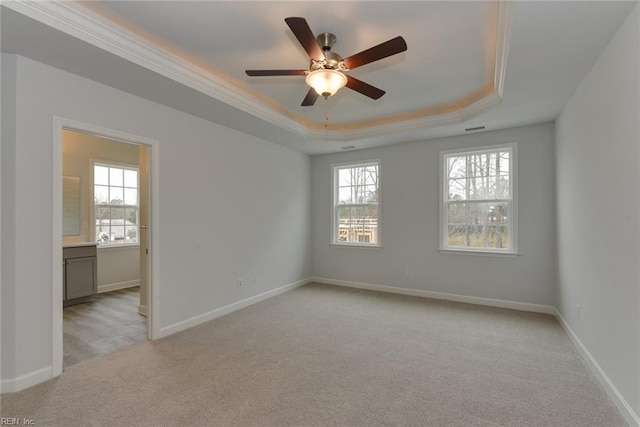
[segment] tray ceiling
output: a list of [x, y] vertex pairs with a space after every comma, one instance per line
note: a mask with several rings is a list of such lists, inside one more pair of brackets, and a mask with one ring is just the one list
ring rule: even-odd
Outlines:
[[[490, 129], [553, 120], [632, 7], [631, 2], [507, 2], [503, 1], [465, 2], [438, 1], [428, 2], [313, 2], [229, 1], [225, 2], [155, 1], [136, 2], [108, 1], [100, 2], [6, 2], [2, 5], [51, 28], [39, 30], [13, 13], [3, 15], [3, 51], [22, 54], [243, 131], [313, 154], [339, 150], [341, 145], [353, 145], [357, 148], [463, 133], [466, 128], [481, 126]], [[289, 16], [305, 17], [314, 33], [331, 32], [339, 38], [333, 49], [345, 57], [402, 34], [409, 50], [354, 70], [350, 74], [388, 92], [376, 101], [344, 88], [326, 101], [320, 98], [314, 107], [299, 106], [307, 90], [303, 77], [246, 77], [244, 69], [305, 69], [309, 59], [283, 20]], [[149, 74], [148, 85], [138, 84], [145, 69]], [[99, 69], [86, 63], [90, 57], [103, 66]], [[135, 70], [122, 62], [121, 58], [139, 67]], [[87, 43], [101, 52], [88, 52]], [[70, 40], [69, 36], [84, 42], [82, 46]], [[158, 93], [158, 87], [167, 87], [166, 94]], [[185, 96], [175, 96], [181, 85]], [[325, 128], [325, 113], [330, 120]]]

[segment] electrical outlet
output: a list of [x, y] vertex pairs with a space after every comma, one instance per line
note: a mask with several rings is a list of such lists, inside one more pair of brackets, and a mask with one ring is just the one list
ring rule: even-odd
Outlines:
[[411, 268], [406, 268], [406, 269], [405, 273], [406, 277], [412, 277], [412, 272]]
[[243, 280], [242, 278], [238, 278], [237, 281], [237, 287], [240, 288], [244, 286]]
[[578, 303], [576, 306], [576, 316], [578, 320], [581, 319], [581, 307]]
[[253, 277], [253, 284], [256, 285], [258, 284], [258, 280], [259, 278], [258, 274], [255, 274], [254, 272]]

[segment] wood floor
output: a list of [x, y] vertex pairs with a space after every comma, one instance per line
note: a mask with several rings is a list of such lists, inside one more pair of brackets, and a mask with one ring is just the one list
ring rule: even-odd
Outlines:
[[103, 293], [95, 296], [93, 301], [64, 308], [64, 314], [63, 329], [64, 333], [63, 346], [64, 355], [63, 364], [63, 369], [84, 360], [108, 353], [123, 347], [146, 340], [147, 334], [147, 322], [145, 317], [137, 313], [137, 309], [139, 302], [139, 287], [136, 287]]

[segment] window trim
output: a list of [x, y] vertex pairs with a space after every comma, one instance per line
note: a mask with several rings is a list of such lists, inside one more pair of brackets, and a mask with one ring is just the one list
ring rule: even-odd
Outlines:
[[[382, 248], [382, 208], [381, 159], [369, 159], [371, 160], [353, 161], [336, 163], [330, 164], [331, 170], [331, 229], [330, 246], [337, 247], [362, 248]], [[377, 208], [378, 221], [377, 226], [377, 232], [378, 238], [376, 243], [346, 242], [342, 242], [336, 239], [338, 235], [337, 228], [338, 222], [336, 212], [337, 212], [338, 182], [337, 176], [339, 169], [354, 167], [370, 166], [376, 164], [377, 168], [378, 195]]]
[[[140, 209], [140, 169], [138, 164], [133, 164], [122, 162], [91, 158], [90, 161], [90, 171], [89, 175], [90, 179], [90, 192], [89, 196], [91, 201], [90, 218], [91, 229], [90, 234], [93, 242], [97, 242], [95, 219], [96, 210], [95, 197], [95, 185], [94, 173], [96, 165], [101, 166], [111, 167], [136, 170], [137, 174], [138, 204], [138, 214]], [[105, 250], [103, 249], [113, 250], [119, 248], [139, 247], [139, 241], [135, 243], [128, 243], [105, 245], [96, 244], [97, 250]], [[137, 224], [137, 235], [140, 236], [140, 224]]]
[[[440, 181], [439, 190], [439, 241], [438, 252], [445, 254], [461, 254], [506, 257], [516, 257], [520, 255], [518, 251], [518, 145], [517, 142], [443, 150], [439, 154], [439, 177]], [[511, 215], [509, 233], [509, 237], [511, 245], [509, 249], [459, 247], [447, 246], [447, 218], [445, 210], [445, 198], [448, 188], [448, 176], [445, 176], [446, 172], [445, 159], [453, 154], [462, 155], [467, 155], [477, 153], [484, 153], [488, 151], [506, 150], [511, 150], [510, 160], [511, 206]]]

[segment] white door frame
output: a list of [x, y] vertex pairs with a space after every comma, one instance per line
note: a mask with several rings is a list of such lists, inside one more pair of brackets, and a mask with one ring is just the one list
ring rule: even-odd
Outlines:
[[159, 252], [159, 199], [158, 194], [159, 172], [159, 141], [149, 138], [110, 129], [70, 119], [53, 116], [53, 218], [52, 300], [52, 377], [58, 376], [62, 373], [63, 365], [63, 282], [62, 259], [63, 236], [62, 229], [62, 212], [63, 208], [62, 195], [63, 155], [63, 129], [72, 130], [129, 143], [148, 146], [150, 150], [150, 171], [149, 184], [150, 188], [149, 219], [149, 245], [150, 255], [148, 265], [148, 300], [147, 335], [150, 340], [156, 339], [159, 335], [156, 294], [153, 289], [159, 284], [158, 260]]

